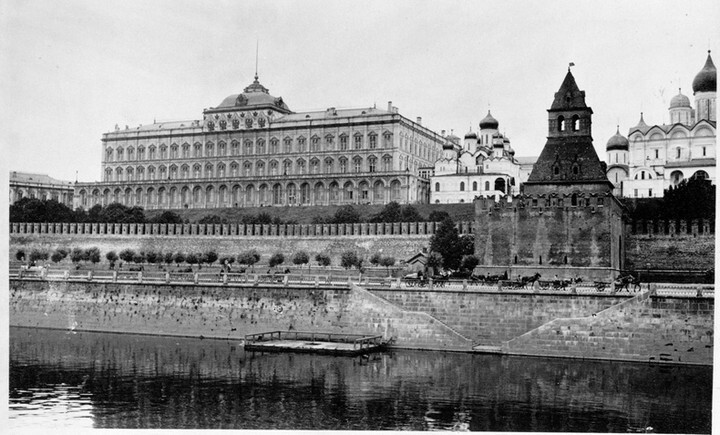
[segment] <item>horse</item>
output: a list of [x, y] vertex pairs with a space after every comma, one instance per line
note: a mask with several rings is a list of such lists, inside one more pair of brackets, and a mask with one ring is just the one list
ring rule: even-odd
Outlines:
[[621, 292], [624, 288], [629, 294], [631, 291], [631, 286], [633, 292], [638, 292], [641, 288], [641, 283], [639, 279], [629, 273], [628, 275], [619, 276], [614, 283], [616, 287], [616, 291]]

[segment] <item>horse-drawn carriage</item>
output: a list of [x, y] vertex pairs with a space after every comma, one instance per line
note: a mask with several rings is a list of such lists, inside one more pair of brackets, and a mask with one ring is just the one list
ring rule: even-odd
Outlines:
[[597, 292], [603, 292], [613, 284], [615, 287], [615, 292], [620, 292], [624, 290], [629, 293], [641, 290], [641, 282], [639, 278], [636, 274], [628, 272], [620, 275], [612, 283], [601, 281], [594, 281], [594, 287]]
[[449, 279], [449, 275], [434, 275], [429, 277], [421, 272], [417, 272], [406, 275], [402, 278], [402, 282], [409, 287], [428, 287], [431, 279], [434, 288], [441, 288], [445, 286]]

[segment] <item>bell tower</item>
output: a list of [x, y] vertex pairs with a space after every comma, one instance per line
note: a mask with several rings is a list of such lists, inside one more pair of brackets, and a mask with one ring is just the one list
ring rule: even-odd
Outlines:
[[548, 134], [546, 143], [524, 187], [524, 192], [529, 194], [588, 192], [611, 192], [613, 185], [608, 181], [604, 166], [600, 161], [593, 146], [591, 132], [593, 110], [585, 103], [585, 92], [580, 90], [569, 67], [568, 71], [548, 110]]

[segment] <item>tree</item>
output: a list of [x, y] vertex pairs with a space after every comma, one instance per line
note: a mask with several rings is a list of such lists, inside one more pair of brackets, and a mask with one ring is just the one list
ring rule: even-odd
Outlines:
[[87, 211], [87, 221], [90, 222], [96, 223], [101, 221], [100, 218], [100, 214], [103, 208], [100, 204], [96, 204]]
[[182, 224], [183, 222], [181, 217], [177, 213], [170, 211], [166, 211], [152, 219], [151, 220], [152, 223], [167, 224]]
[[433, 210], [430, 214], [428, 218], [428, 221], [433, 222], [441, 222], [445, 220], [446, 219], [450, 218], [450, 216], [447, 212], [443, 211]]
[[283, 254], [278, 252], [279, 253], [276, 253], [272, 256], [271, 257], [269, 261], [269, 266], [272, 267], [278, 266], [284, 262], [284, 256]]
[[401, 218], [401, 206], [397, 202], [393, 201], [384, 206], [384, 208], [378, 213], [374, 215], [370, 218], [370, 222], [377, 222], [379, 223], [384, 222], [386, 223], [399, 222]]
[[326, 267], [330, 265], [331, 264], [331, 260], [329, 256], [325, 254], [321, 253], [318, 253], [315, 257], [315, 261], [321, 266]]
[[83, 257], [85, 261], [89, 261], [95, 264], [99, 263], [101, 258], [101, 254], [100, 250], [96, 247], [93, 247], [85, 249]]
[[293, 264], [298, 265], [301, 267], [305, 264], [309, 263], [309, 256], [307, 252], [303, 251], [299, 251], [294, 254], [294, 255], [292, 259]]
[[73, 263], [79, 263], [79, 262], [84, 260], [85, 256], [85, 251], [80, 248], [77, 247], [72, 249], [70, 254], [70, 258]]
[[198, 264], [200, 260], [201, 255], [199, 255], [195, 253], [189, 253], [185, 258], [185, 262], [186, 262], [191, 265]]
[[461, 270], [465, 270], [471, 273], [473, 272], [475, 268], [479, 263], [480, 261], [476, 256], [472, 255], [466, 255], [462, 257], [461, 266]]
[[256, 250], [254, 249], [242, 253], [238, 258], [238, 263], [253, 267], [253, 273], [254, 271], [254, 265], [260, 260], [260, 256]]
[[54, 251], [50, 258], [53, 262], [54, 263], [58, 263], [64, 259], [63, 255], [59, 252], [57, 250], [55, 251]]
[[180, 264], [186, 261], [185, 255], [183, 253], [179, 252], [178, 252], [174, 254], [172, 258], [175, 263], [179, 265]]
[[360, 261], [357, 255], [354, 251], [346, 251], [341, 254], [341, 266], [348, 269], [354, 266], [357, 266]]
[[400, 222], [421, 222], [425, 220], [423, 218], [414, 206], [409, 204], [402, 207], [400, 215]]
[[135, 254], [132, 259], [133, 262], [137, 264], [141, 264], [145, 262], [146, 260], [146, 256], [144, 252], [140, 252], [140, 253]]
[[380, 260], [379, 264], [387, 269], [389, 273], [389, 268], [395, 265], [396, 261], [397, 260], [393, 257], [387, 256], [389, 257], [382, 257]]
[[207, 250], [202, 256], [202, 262], [211, 265], [216, 261], [218, 260], [218, 253], [213, 250]]
[[152, 250], [146, 252], [146, 259], [149, 264], [154, 264], [160, 261], [161, 261], [161, 254], [158, 253]]
[[170, 252], [166, 252], [163, 256], [163, 260], [165, 264], [169, 265], [173, 262], [174, 258], [173, 253], [169, 251]]
[[131, 249], [127, 248], [122, 250], [119, 254], [120, 259], [126, 262], [132, 262], [135, 255], [135, 251]]
[[9, 214], [10, 222], [75, 222], [75, 215], [71, 208], [53, 199], [47, 200], [43, 200], [25, 197], [27, 198], [22, 198], [11, 205]]
[[360, 214], [351, 205], [346, 205], [341, 207], [336, 211], [332, 220], [332, 223], [355, 223], [360, 222]]
[[25, 254], [24, 250], [18, 250], [15, 255], [16, 260], [20, 261], [24, 261], [26, 255]]
[[426, 259], [426, 266], [431, 272], [431, 274], [435, 274], [436, 271], [443, 267], [443, 257], [437, 252], [430, 252]]
[[30, 254], [29, 258], [30, 262], [43, 261], [47, 260], [49, 256], [48, 252], [46, 251], [42, 251], [37, 249], [33, 249]]
[[214, 215], [209, 215], [205, 216], [197, 222], [199, 223], [197, 224], [220, 224], [227, 223], [227, 220], [224, 219], [217, 215], [212, 214]]
[[107, 252], [105, 258], [111, 263], [113, 263], [117, 261], [119, 257], [118, 256], [116, 252], [111, 250], [112, 251]]
[[375, 253], [370, 257], [369, 262], [374, 266], [376, 266], [380, 264], [382, 258], [380, 253]]
[[463, 252], [461, 251], [462, 247], [457, 229], [451, 218], [447, 218], [441, 222], [435, 233], [431, 238], [430, 243], [430, 251], [438, 253], [442, 257], [442, 261], [445, 268], [454, 270], [458, 269]]

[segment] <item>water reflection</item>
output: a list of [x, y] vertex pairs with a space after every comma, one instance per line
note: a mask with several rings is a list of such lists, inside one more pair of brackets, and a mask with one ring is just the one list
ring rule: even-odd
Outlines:
[[427, 352], [395, 352], [365, 359], [309, 355], [244, 353], [236, 342], [10, 328], [10, 418], [14, 427], [57, 424], [83, 427], [90, 424], [96, 428], [186, 428], [384, 430], [418, 430], [634, 432], [651, 425], [657, 432], [710, 433], [712, 370], [706, 367], [665, 367], [636, 364], [560, 360]]

